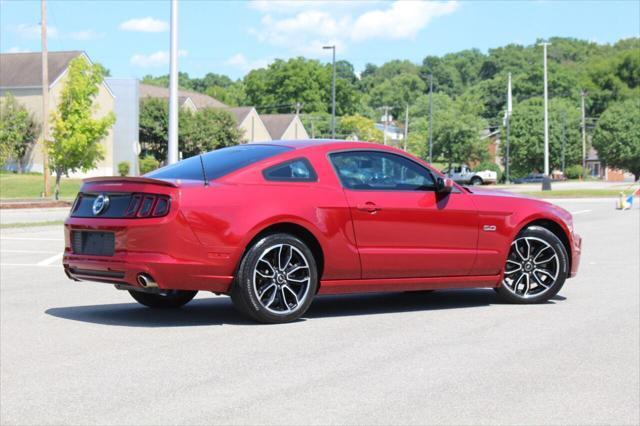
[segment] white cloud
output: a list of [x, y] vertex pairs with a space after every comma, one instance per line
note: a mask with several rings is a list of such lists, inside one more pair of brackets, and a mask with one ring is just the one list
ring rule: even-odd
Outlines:
[[[451, 13], [458, 9], [459, 4], [456, 0], [426, 2], [397, 0], [391, 3], [387, 2], [311, 2], [273, 2], [253, 1], [249, 6], [264, 13], [259, 29], [250, 29], [249, 32], [262, 42], [293, 49], [296, 53], [319, 55], [322, 45], [334, 44], [343, 52], [350, 43], [356, 43], [374, 39], [388, 39], [393, 40], [412, 39], [435, 18]], [[288, 12], [285, 6], [292, 6]]]
[[93, 40], [99, 38], [104, 37], [104, 33], [99, 33], [92, 30], [82, 30], [80, 31], [72, 32], [66, 35], [65, 38], [69, 38], [75, 40], [84, 41]]
[[163, 32], [168, 31], [169, 27], [168, 22], [149, 17], [131, 19], [120, 24], [119, 27], [122, 30], [130, 31], [147, 32]]
[[409, 39], [413, 38], [435, 18], [454, 12], [460, 5], [455, 1], [445, 2], [395, 1], [388, 9], [368, 11], [357, 18], [353, 26], [351, 35], [353, 40], [357, 41], [376, 38], [399, 39]]
[[27, 49], [23, 49], [18, 46], [15, 46], [10, 48], [5, 52], [8, 53], [27, 53], [31, 51]]
[[[130, 60], [131, 65], [142, 68], [147, 68], [158, 67], [163, 66], [169, 64], [170, 59], [170, 55], [168, 51], [159, 51], [149, 54], [141, 54], [137, 53], [132, 56]], [[185, 50], [181, 50], [178, 52], [178, 56], [181, 57], [187, 56], [188, 52]]]
[[[41, 28], [40, 24], [36, 24], [32, 25], [28, 24], [20, 24], [13, 28], [20, 38], [27, 39], [41, 39]], [[54, 26], [49, 25], [47, 28], [47, 38], [57, 38], [59, 35], [58, 29]]]
[[229, 58], [223, 63], [226, 65], [238, 69], [244, 72], [247, 72], [254, 69], [263, 68], [267, 66], [273, 59], [266, 59], [248, 60], [243, 53], [237, 53]]
[[[57, 27], [48, 25], [47, 28], [47, 38], [52, 39], [69, 39], [83, 41], [92, 40], [97, 38], [104, 37], [104, 33], [99, 33], [90, 29], [77, 31], [66, 33], [61, 33]], [[13, 28], [14, 32], [21, 38], [29, 40], [41, 39], [41, 28], [40, 24], [31, 25], [27, 24], [19, 24]]]

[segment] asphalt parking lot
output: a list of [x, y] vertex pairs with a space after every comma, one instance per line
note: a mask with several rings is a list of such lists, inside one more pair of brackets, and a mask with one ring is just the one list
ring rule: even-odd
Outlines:
[[75, 283], [66, 278], [59, 263], [63, 244], [61, 226], [2, 229], [0, 233], [0, 376], [0, 424], [249, 424], [258, 423], [281, 424], [640, 424], [640, 210], [614, 211], [613, 200], [556, 201], [575, 215], [576, 230], [585, 238], [580, 276], [567, 282], [561, 293], [548, 304], [525, 306], [501, 304], [492, 290], [468, 290], [317, 298], [304, 320], [292, 324], [269, 326], [252, 324], [236, 314], [227, 298], [203, 294], [180, 311], [156, 312], [137, 305], [127, 294], [105, 284]]

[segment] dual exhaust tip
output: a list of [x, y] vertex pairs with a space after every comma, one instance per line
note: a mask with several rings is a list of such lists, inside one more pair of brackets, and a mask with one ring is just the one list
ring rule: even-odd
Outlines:
[[149, 275], [144, 273], [140, 273], [137, 277], [137, 282], [141, 287], [146, 288], [158, 288], [158, 285], [156, 281]]

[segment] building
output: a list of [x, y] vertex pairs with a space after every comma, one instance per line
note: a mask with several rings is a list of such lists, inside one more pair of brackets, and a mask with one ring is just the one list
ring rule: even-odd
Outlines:
[[113, 162], [116, 166], [122, 162], [128, 163], [130, 168], [130, 175], [138, 175], [138, 157], [140, 152], [139, 141], [139, 104], [138, 97], [139, 89], [138, 87], [139, 83], [137, 79], [133, 78], [109, 78], [104, 79], [115, 95], [114, 112], [116, 116], [116, 121], [112, 129], [113, 133]]
[[[245, 142], [262, 142], [272, 140], [270, 134], [256, 111], [254, 107], [230, 107], [214, 98], [204, 94], [190, 91], [180, 90], [178, 93], [178, 102], [181, 108], [185, 108], [193, 112], [206, 108], [212, 108], [225, 110], [232, 114], [236, 119], [239, 129], [243, 132]], [[165, 99], [169, 99], [169, 88], [141, 83], [139, 85], [139, 96], [140, 100], [151, 98]]]
[[[18, 102], [27, 108], [33, 115], [36, 120], [42, 122], [42, 60], [40, 51], [31, 53], [10, 53], [0, 54], [0, 97], [4, 97], [10, 92]], [[74, 59], [80, 57], [91, 63], [89, 58], [83, 51], [48, 52], [49, 102], [50, 110], [55, 110], [61, 96], [62, 90], [67, 80], [67, 72], [70, 62]], [[114, 175], [117, 171], [117, 165], [114, 154], [113, 130], [101, 141], [106, 157], [98, 163], [97, 168], [86, 173], [76, 173], [75, 176]], [[96, 117], [102, 117], [114, 110], [115, 95], [106, 81], [100, 85], [99, 90], [94, 102], [97, 107], [94, 113]], [[43, 172], [43, 152], [41, 139], [27, 154], [24, 160], [25, 172]]]
[[309, 136], [298, 114], [261, 114], [260, 116], [272, 140], [298, 140], [309, 139]]

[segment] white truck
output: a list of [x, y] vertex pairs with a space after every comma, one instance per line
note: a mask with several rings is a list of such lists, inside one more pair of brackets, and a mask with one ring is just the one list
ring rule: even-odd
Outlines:
[[497, 181], [497, 172], [489, 170], [477, 171], [471, 171], [467, 165], [462, 165], [443, 170], [442, 172], [457, 183], [462, 184], [480, 185], [487, 184], [495, 184]]

